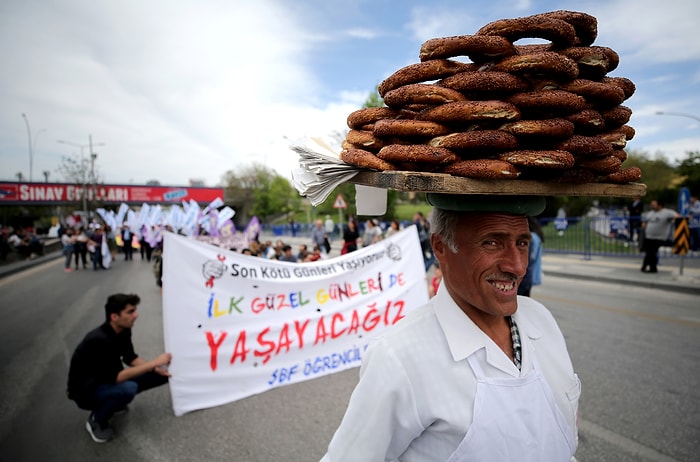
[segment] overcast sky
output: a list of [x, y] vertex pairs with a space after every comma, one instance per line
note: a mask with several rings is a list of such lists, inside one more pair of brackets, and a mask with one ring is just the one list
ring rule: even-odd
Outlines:
[[[637, 93], [624, 103], [634, 111], [630, 123], [638, 133], [627, 147], [652, 154], [663, 152], [672, 162], [687, 157], [687, 152], [700, 150], [700, 59], [700, 3], [696, 0], [599, 0], [583, 1], [415, 0], [254, 0], [130, 0], [108, 1], [48, 0], [4, 0], [0, 7], [0, 180], [16, 181], [18, 172], [30, 177], [28, 122], [33, 146], [32, 180], [43, 181], [47, 170], [52, 181], [62, 180], [56, 170], [63, 156], [85, 154], [91, 134], [99, 174], [106, 183], [139, 184], [155, 179], [166, 185], [187, 185], [190, 179], [203, 180], [208, 187], [220, 184], [222, 173], [259, 162], [288, 177], [298, 161], [288, 145], [305, 136], [326, 136], [346, 130], [346, 116], [361, 106], [378, 83], [401, 67], [417, 62], [420, 45], [429, 38], [473, 33], [490, 21], [559, 9], [584, 11], [597, 17], [599, 34], [594, 45], [608, 46], [620, 54], [621, 64], [611, 75], [628, 77], [636, 83]], [[658, 111], [680, 113], [692, 116], [657, 115]]]

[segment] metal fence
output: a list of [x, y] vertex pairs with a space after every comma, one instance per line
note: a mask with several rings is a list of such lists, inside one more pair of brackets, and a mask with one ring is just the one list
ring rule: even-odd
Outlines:
[[[611, 211], [607, 211], [600, 214], [582, 217], [540, 217], [539, 220], [545, 236], [543, 247], [544, 253], [573, 254], [583, 255], [585, 259], [589, 259], [593, 256], [607, 256], [639, 258], [642, 253], [639, 233], [630, 231], [640, 221], [640, 217], [631, 217]], [[263, 230], [277, 236], [310, 236], [313, 228], [311, 224], [296, 223], [293, 233], [290, 224], [273, 226], [269, 225], [262, 225]], [[667, 245], [660, 248], [659, 253], [660, 258], [679, 258], [680, 256], [673, 253], [673, 230], [672, 228]], [[685, 258], [695, 258], [700, 259], [700, 251], [692, 251], [685, 254]], [[341, 234], [337, 226], [334, 232], [334, 238], [339, 238]], [[389, 222], [382, 222], [381, 227], [385, 230], [389, 226]], [[363, 230], [364, 223], [360, 222], [360, 234]], [[411, 222], [403, 222], [401, 226], [409, 226]]]
[[[545, 235], [545, 241], [542, 249], [545, 253], [582, 254], [586, 260], [594, 256], [607, 256], [639, 258], [642, 253], [643, 233], [635, 231], [635, 224], [640, 222], [639, 217], [631, 217], [624, 215], [603, 214], [594, 216], [579, 217], [539, 218]], [[659, 249], [659, 256], [663, 258], [678, 258], [681, 256], [673, 253], [673, 238], [675, 229], [672, 228], [666, 244]], [[700, 252], [689, 251], [685, 254], [685, 258], [700, 258]]]

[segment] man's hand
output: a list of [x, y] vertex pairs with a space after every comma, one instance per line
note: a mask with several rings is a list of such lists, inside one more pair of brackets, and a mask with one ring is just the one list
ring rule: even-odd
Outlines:
[[153, 360], [152, 362], [156, 364], [154, 368], [154, 371], [159, 374], [167, 377], [171, 377], [171, 374], [169, 372], [168, 367], [171, 361], [172, 357], [171, 353], [163, 353]]

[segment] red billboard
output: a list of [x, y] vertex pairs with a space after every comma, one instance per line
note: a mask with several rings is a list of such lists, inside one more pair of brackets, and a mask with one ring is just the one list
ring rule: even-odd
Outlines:
[[164, 186], [109, 185], [105, 184], [84, 186], [75, 184], [59, 183], [32, 183], [0, 182], [0, 204], [58, 204], [73, 203], [82, 201], [85, 194], [89, 202], [97, 201], [101, 204], [140, 204], [145, 202], [151, 204], [169, 204], [193, 200], [199, 203], [209, 203], [217, 198], [224, 199], [224, 188]]

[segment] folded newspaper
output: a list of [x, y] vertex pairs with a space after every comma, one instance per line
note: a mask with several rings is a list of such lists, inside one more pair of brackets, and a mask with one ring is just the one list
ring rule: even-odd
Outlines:
[[309, 199], [312, 205], [316, 206], [324, 202], [337, 186], [351, 179], [361, 170], [357, 167], [343, 162], [339, 157], [339, 153], [333, 150], [329, 145], [319, 138], [309, 138], [300, 143], [295, 144], [289, 147], [299, 154], [299, 168], [292, 170], [292, 183], [301, 195]]

